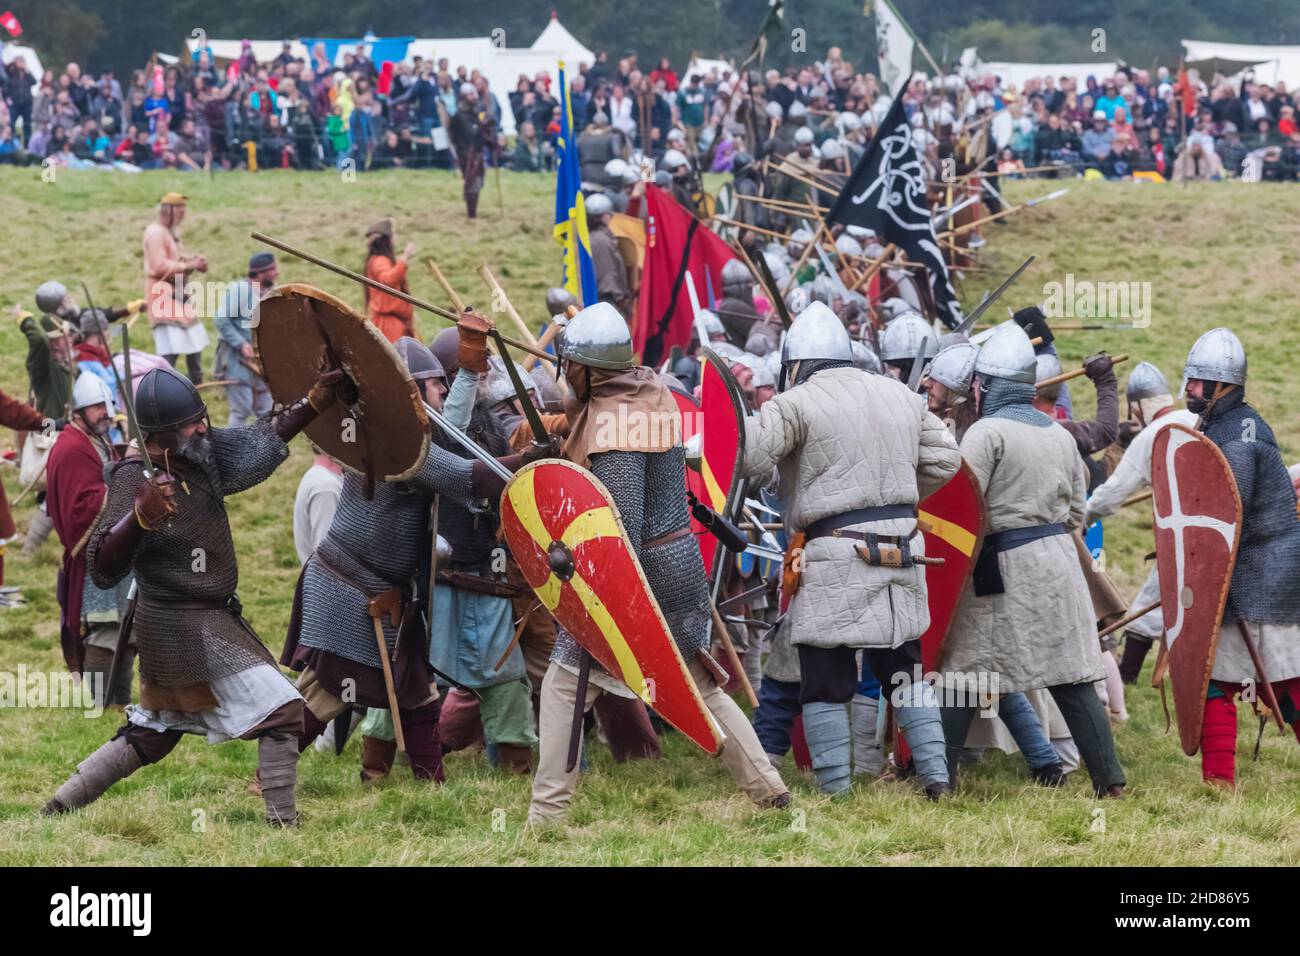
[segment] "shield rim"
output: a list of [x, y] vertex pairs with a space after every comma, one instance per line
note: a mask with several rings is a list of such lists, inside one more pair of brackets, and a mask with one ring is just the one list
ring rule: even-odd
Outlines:
[[[417, 473], [427, 457], [431, 441], [428, 416], [424, 410], [418, 386], [395, 348], [367, 317], [362, 315], [341, 299], [319, 288], [306, 283], [285, 283], [274, 287], [258, 300], [251, 326], [253, 345], [259, 362], [265, 370], [265, 365], [262, 361], [259, 334], [261, 329], [260, 312], [262, 304], [273, 299], [286, 299], [298, 294], [322, 302], [369, 331], [375, 342], [388, 353], [410, 392], [416, 414], [423, 427], [419, 453], [411, 466], [400, 473], [375, 476], [379, 481], [403, 481]], [[339, 466], [356, 475], [365, 475], [361, 469], [332, 455], [313, 439], [313, 444]], [[263, 375], [273, 398], [284, 403], [285, 399], [280, 396], [269, 375]], [[304, 431], [310, 439], [310, 425]]]
[[[1221, 449], [1204, 434], [1181, 423], [1174, 422], [1165, 427], [1154, 438], [1152, 448], [1153, 536], [1157, 554], [1157, 572], [1159, 576], [1159, 537], [1155, 532], [1154, 519], [1158, 506], [1155, 496], [1155, 462], [1164, 460], [1165, 455], [1157, 453], [1168, 447], [1172, 430], [1179, 430], [1195, 438], [1200, 445], [1210, 450], [1227, 478], [1235, 507], [1234, 540], [1229, 555], [1227, 570], [1222, 583], [1215, 616], [1216, 625], [1210, 639], [1197, 701], [1204, 701], [1217, 654], [1217, 646], [1222, 633], [1224, 611], [1226, 607], [1240, 542], [1243, 511], [1235, 476]], [[1203, 729], [1204, 706], [1195, 707], [1189, 719], [1195, 723], [1195, 733], [1184, 734], [1182, 714], [1177, 707], [1177, 687], [1175, 684], [1175, 710], [1178, 717], [1180, 743], [1185, 754], [1193, 757], [1200, 749], [1200, 740]], [[1169, 680], [1173, 683], [1173, 668], [1169, 667]], [[1171, 647], [1165, 653], [1172, 654]]]
[[[737, 448], [736, 465], [733, 469], [724, 504], [723, 516], [730, 521], [742, 481], [741, 468], [745, 455], [745, 421], [749, 410], [728, 362], [706, 345], [701, 345], [701, 354], [719, 375], [727, 391], [737, 423]], [[719, 554], [727, 549], [719, 547], [715, 548], [711, 567], [707, 569], [709, 581], [713, 580], [724, 559]], [[701, 376], [701, 393], [700, 408], [704, 424], [708, 422], [708, 412], [703, 406], [703, 376]], [[707, 449], [704, 453], [707, 459]]]
[[[645, 575], [638, 556], [630, 541], [620, 512], [609, 491], [592, 472], [566, 459], [552, 458], [531, 462], [518, 469], [502, 491], [498, 504], [498, 515], [504, 515], [509, 490], [520, 477], [545, 466], [559, 466], [572, 470], [590, 482], [612, 512], [628, 555], [632, 562], [641, 585], [667, 638], [673, 655], [680, 667], [686, 685], [712, 733], [716, 749], [709, 751], [691, 736], [679, 728], [652, 704], [647, 705], [686, 738], [713, 755], [719, 753], [725, 742], [717, 720], [705, 704], [701, 693], [677, 644]], [[626, 686], [621, 677], [611, 674]], [[558, 624], [560, 620], [552, 613]], [[529, 584], [530, 590], [537, 591]]]

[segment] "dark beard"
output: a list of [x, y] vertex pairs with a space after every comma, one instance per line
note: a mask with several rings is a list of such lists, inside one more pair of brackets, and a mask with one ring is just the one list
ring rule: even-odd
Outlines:
[[179, 457], [195, 464], [203, 465], [210, 464], [213, 459], [213, 450], [210, 440], [205, 436], [196, 435], [177, 444], [176, 453]]
[[1209, 402], [1205, 397], [1193, 398], [1189, 395], [1186, 399], [1186, 406], [1189, 411], [1195, 414], [1201, 414], [1207, 409]]

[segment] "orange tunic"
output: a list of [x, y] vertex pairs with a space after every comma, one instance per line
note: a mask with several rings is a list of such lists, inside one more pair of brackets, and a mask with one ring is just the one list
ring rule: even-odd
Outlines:
[[[394, 296], [368, 287], [366, 294], [369, 319], [392, 343], [404, 336], [418, 337], [414, 321], [413, 306]], [[407, 264], [400, 259], [392, 260], [377, 255], [369, 257], [366, 267], [367, 277], [403, 292], [410, 292], [407, 280]]]

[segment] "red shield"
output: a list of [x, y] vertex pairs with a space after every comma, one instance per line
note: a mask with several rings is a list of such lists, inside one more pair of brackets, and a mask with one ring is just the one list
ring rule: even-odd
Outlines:
[[532, 463], [519, 470], [502, 493], [500, 511], [502, 532], [525, 578], [544, 605], [605, 670], [624, 682], [666, 721], [710, 753], [717, 753], [722, 744], [720, 732], [705, 706], [663, 618], [607, 489], [589, 471], [563, 460], [546, 460]]
[[[699, 402], [691, 395], [679, 387], [670, 387], [681, 416], [683, 443], [689, 442], [701, 429], [702, 419]], [[716, 540], [692, 515], [690, 521], [691, 531], [700, 547], [705, 567], [710, 567]], [[702, 501], [710, 501], [703, 474], [687, 467], [686, 472], [686, 490]]]
[[1156, 553], [1168, 664], [1183, 751], [1192, 756], [1199, 749], [1205, 699], [1238, 546], [1241, 521], [1241, 503], [1233, 474], [1220, 449], [1206, 437], [1178, 423], [1163, 429], [1155, 438], [1152, 456], [1152, 476]]
[[[740, 486], [739, 465], [743, 457], [745, 402], [727, 361], [705, 346], [701, 351], [703, 359], [701, 365], [702, 381], [700, 406], [702, 415], [703, 455], [701, 477], [706, 495], [697, 497], [716, 511], [731, 518], [729, 509], [734, 502]], [[706, 568], [712, 578], [718, 557], [716, 539], [711, 535], [702, 535], [700, 540]]]
[[926, 565], [925, 570], [930, 626], [921, 636], [923, 666], [927, 671], [937, 669], [943, 645], [980, 548], [986, 523], [985, 504], [976, 477], [964, 460], [960, 470], [941, 488], [924, 499], [918, 506], [918, 521], [924, 537], [926, 557], [944, 558], [944, 565]]

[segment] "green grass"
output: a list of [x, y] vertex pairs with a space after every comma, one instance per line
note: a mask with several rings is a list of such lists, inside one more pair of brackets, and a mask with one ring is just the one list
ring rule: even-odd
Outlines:
[[[832, 802], [818, 795], [809, 777], [786, 768], [796, 798], [790, 811], [757, 811], [739, 796], [722, 768], [678, 738], [668, 740], [663, 761], [617, 765], [597, 746], [565, 827], [532, 836], [523, 832], [529, 781], [497, 775], [479, 756], [452, 755], [444, 788], [419, 786], [402, 767], [378, 788], [361, 787], [355, 740], [340, 760], [309, 752], [300, 765], [300, 802], [307, 826], [295, 833], [271, 832], [261, 821], [261, 800], [244, 792], [256, 763], [256, 747], [242, 742], [215, 747], [188, 738], [161, 764], [139, 772], [82, 813], [50, 821], [34, 813], [79, 760], [113, 733], [120, 715], [88, 719], [72, 710], [0, 709], [0, 864], [475, 864], [1300, 864], [1300, 753], [1293, 739], [1266, 734], [1259, 763], [1251, 762], [1253, 720], [1241, 718], [1240, 794], [1224, 796], [1201, 787], [1198, 761], [1184, 757], [1164, 722], [1157, 693], [1142, 685], [1128, 690], [1131, 721], [1117, 730], [1117, 745], [1131, 783], [1128, 801], [1098, 804], [1079, 773], [1062, 792], [1027, 786], [1020, 757], [994, 754], [964, 774], [961, 794], [940, 806], [928, 805], [906, 784], [859, 785], [848, 799]], [[31, 301], [40, 280], [87, 281], [99, 303], [120, 302], [141, 294], [140, 234], [160, 193], [177, 188], [192, 196], [185, 245], [208, 256], [215, 280], [236, 278], [254, 247], [247, 235], [256, 228], [358, 269], [368, 223], [392, 215], [400, 235], [434, 256], [467, 299], [487, 303], [474, 269], [488, 260], [526, 318], [537, 321], [557, 263], [550, 232], [551, 193], [544, 179], [502, 174], [508, 212], [502, 216], [490, 181], [477, 223], [465, 220], [452, 174], [388, 172], [346, 183], [334, 174], [122, 175], [60, 172], [57, 184], [42, 183], [38, 171], [0, 169], [7, 232], [0, 244], [0, 305]], [[1297, 260], [1293, 237], [1300, 196], [1293, 188], [1232, 183], [1173, 187], [1076, 184], [1065, 198], [990, 227], [983, 262], [994, 271], [969, 275], [962, 293], [970, 304], [1032, 251], [1039, 259], [1005, 300], [1016, 307], [1041, 298], [1043, 285], [1072, 271], [1078, 280], [1151, 282], [1154, 310], [1149, 329], [1061, 334], [1059, 345], [1067, 368], [1097, 347], [1155, 361], [1176, 386], [1187, 349], [1201, 331], [1222, 323], [1241, 334], [1251, 358], [1250, 396], [1277, 431], [1288, 461], [1300, 459], [1300, 403], [1292, 384], [1300, 345], [1290, 293]], [[305, 444], [296, 441], [290, 461], [266, 484], [229, 502], [248, 617], [273, 649], [282, 643], [296, 571], [289, 515], [294, 487], [310, 460]], [[32, 563], [9, 550], [6, 579], [23, 587], [28, 607], [0, 613], [0, 671], [60, 669], [53, 588], [59, 546], [52, 541]], [[1139, 508], [1107, 524], [1108, 569], [1129, 595], [1141, 581], [1152, 535], [1149, 517]], [[11, 322], [0, 323], [0, 389], [25, 395], [24, 348]], [[286, 260], [282, 280], [311, 282], [360, 305], [359, 289], [313, 266]], [[412, 271], [413, 292], [442, 303], [432, 278]], [[1043, 184], [1007, 184], [1014, 200], [1050, 191]], [[1077, 408], [1092, 408], [1089, 388], [1075, 382]], [[216, 422], [225, 421], [224, 399], [208, 390]], [[13, 468], [3, 477], [11, 498], [18, 490]], [[439, 325], [423, 316], [426, 337]]]

